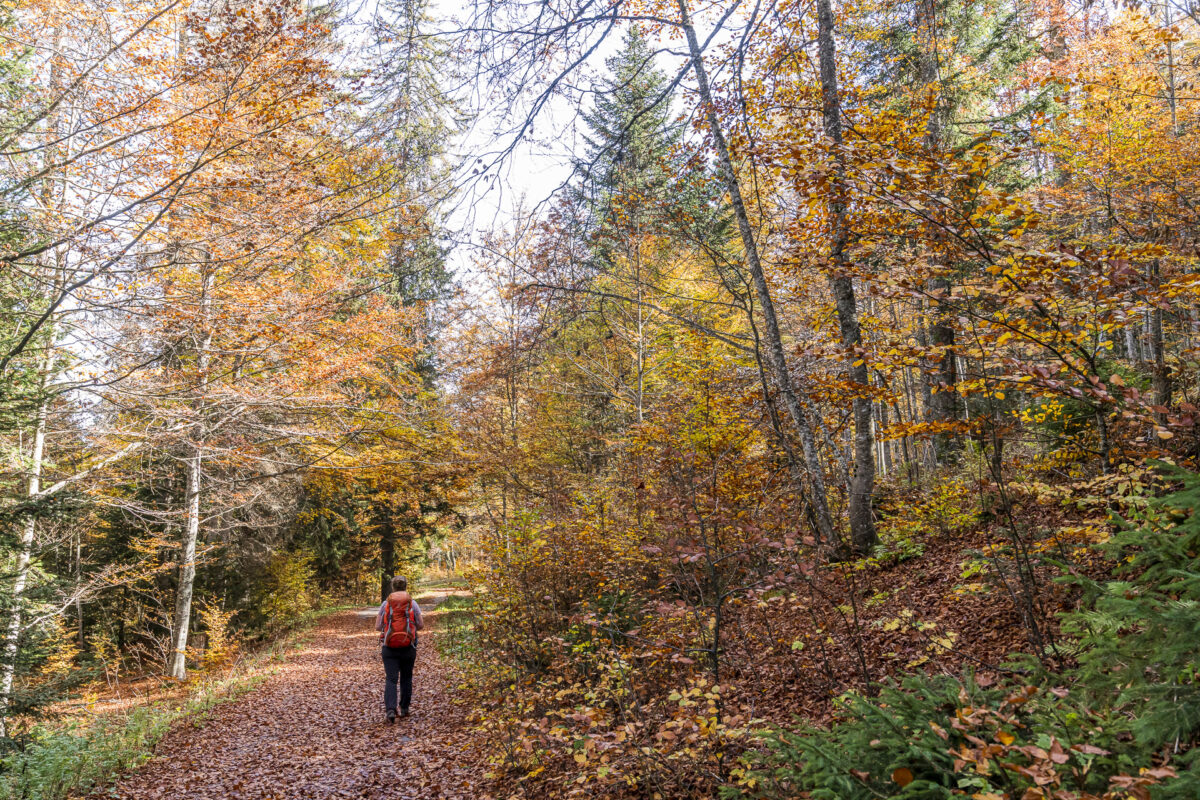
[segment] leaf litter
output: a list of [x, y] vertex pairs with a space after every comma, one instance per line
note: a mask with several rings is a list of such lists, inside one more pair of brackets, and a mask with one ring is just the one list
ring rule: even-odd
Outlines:
[[191, 800], [253, 800], [343, 798], [446, 800], [490, 800], [480, 788], [484, 763], [473, 755], [464, 709], [453, 702], [451, 669], [439, 656], [431, 638], [437, 635], [436, 626], [421, 638], [414, 676], [412, 715], [390, 724], [385, 722], [383, 704], [384, 675], [372, 616], [349, 610], [323, 619], [301, 651], [291, 656], [260, 688], [237, 700], [217, 707], [202, 721], [181, 724], [161, 741], [152, 760], [93, 798], [144, 800], [187, 797]]

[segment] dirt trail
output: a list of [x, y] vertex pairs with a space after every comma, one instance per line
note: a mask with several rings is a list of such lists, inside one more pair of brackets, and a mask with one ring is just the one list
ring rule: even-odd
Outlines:
[[[461, 712], [448, 701], [452, 688], [432, 640], [437, 634], [437, 612], [429, 613], [428, 633], [422, 635], [416, 666], [411, 716], [390, 725], [383, 720], [383, 675], [373, 610], [340, 612], [321, 621], [301, 651], [294, 653], [263, 685], [241, 698], [215, 708], [201, 727], [183, 723], [161, 741], [153, 760], [95, 798], [234, 800], [348, 798], [405, 798], [414, 800], [485, 797], [471, 787], [473, 763], [464, 763], [466, 735]], [[441, 598], [422, 598], [425, 609]]]

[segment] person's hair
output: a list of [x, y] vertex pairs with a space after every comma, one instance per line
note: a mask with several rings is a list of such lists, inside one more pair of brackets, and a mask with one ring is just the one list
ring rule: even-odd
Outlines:
[[407, 579], [402, 576], [396, 576], [391, 579], [391, 587], [393, 591], [405, 591], [407, 588]]

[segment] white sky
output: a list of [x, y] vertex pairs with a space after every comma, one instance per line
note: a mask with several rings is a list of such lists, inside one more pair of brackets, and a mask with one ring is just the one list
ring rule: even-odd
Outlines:
[[[570, 178], [572, 157], [583, 151], [581, 110], [589, 110], [594, 102], [595, 80], [605, 73], [605, 60], [620, 48], [625, 30], [618, 26], [573, 76], [570, 98], [556, 95], [542, 110], [536, 120], [532, 137], [520, 142], [498, 167], [489, 170], [483, 180], [469, 175], [478, 157], [488, 164], [512, 141], [511, 130], [504, 133], [505, 123], [497, 107], [483, 108], [465, 136], [451, 146], [452, 155], [466, 165], [460, 193], [447, 209], [446, 225], [454, 242], [448, 265], [462, 278], [469, 276], [472, 251], [471, 242], [479, 242], [481, 235], [511, 227], [520, 210], [526, 214], [542, 205]], [[469, 11], [472, 0], [430, 0], [430, 14], [435, 17], [435, 30], [455, 30], [455, 18]], [[672, 78], [684, 62], [682, 41], [657, 40], [659, 66]], [[373, 13], [379, 0], [350, 0], [359, 4], [350, 16], [363, 21]], [[697, 26], [702, 42], [708, 33], [705, 19], [715, 22], [710, 13], [698, 12]], [[471, 87], [475, 99], [488, 96], [490, 87], [477, 84]], [[678, 100], [673, 104], [677, 112], [682, 107]], [[561, 64], [553, 64], [548, 69], [561, 69]], [[728, 32], [717, 38], [727, 41]]]
[[[536, 120], [532, 138], [520, 142], [498, 166], [490, 171], [485, 181], [473, 181], [467, 186], [450, 211], [448, 225], [457, 237], [467, 239], [456, 246], [450, 257], [451, 265], [460, 276], [470, 261], [470, 241], [477, 241], [480, 235], [510, 226], [520, 210], [528, 211], [548, 200], [571, 177], [571, 158], [581, 145], [577, 128], [581, 124], [578, 105], [559, 96], [549, 103]], [[511, 143], [511, 135], [497, 134], [503, 123], [494, 109], [486, 109], [455, 148], [456, 155], [466, 162], [474, 162], [477, 156], [489, 161], [488, 154], [494, 154]], [[612, 37], [593, 56], [588, 65], [589, 69], [601, 69], [605, 58], [613, 52], [619, 43], [619, 37]], [[434, 0], [435, 12], [442, 22], [458, 12], [460, 4], [452, 0]], [[482, 87], [477, 87], [477, 94], [483, 94]]]
[[[561, 96], [553, 98], [537, 117], [532, 137], [520, 142], [498, 167], [490, 171], [486, 181], [470, 181], [450, 210], [448, 225], [458, 242], [450, 257], [450, 265], [460, 277], [468, 273], [471, 254], [470, 242], [478, 241], [481, 235], [511, 226], [520, 211], [527, 214], [551, 198], [572, 175], [571, 157], [581, 152], [584, 125], [579, 113], [592, 107], [594, 79], [605, 73], [605, 60], [619, 49], [625, 31], [618, 27], [596, 50], [577, 74], [572, 95], [576, 95], [581, 87], [589, 87], [581, 101]], [[456, 154], [469, 163], [480, 157], [486, 161], [511, 143], [511, 135], [496, 135], [504, 126], [496, 108], [486, 109], [454, 149]], [[439, 26], [447, 26], [462, 9], [462, 4], [453, 0], [432, 0], [431, 12], [437, 17]], [[488, 87], [476, 86], [476, 95], [485, 95]]]

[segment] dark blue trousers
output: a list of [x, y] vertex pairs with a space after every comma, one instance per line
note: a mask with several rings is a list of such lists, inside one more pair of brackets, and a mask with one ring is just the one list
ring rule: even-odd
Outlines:
[[397, 707], [397, 684], [399, 680], [399, 709], [407, 709], [411, 703], [413, 671], [416, 655], [416, 645], [401, 648], [381, 647], [386, 678], [384, 703], [386, 711], [395, 711]]

